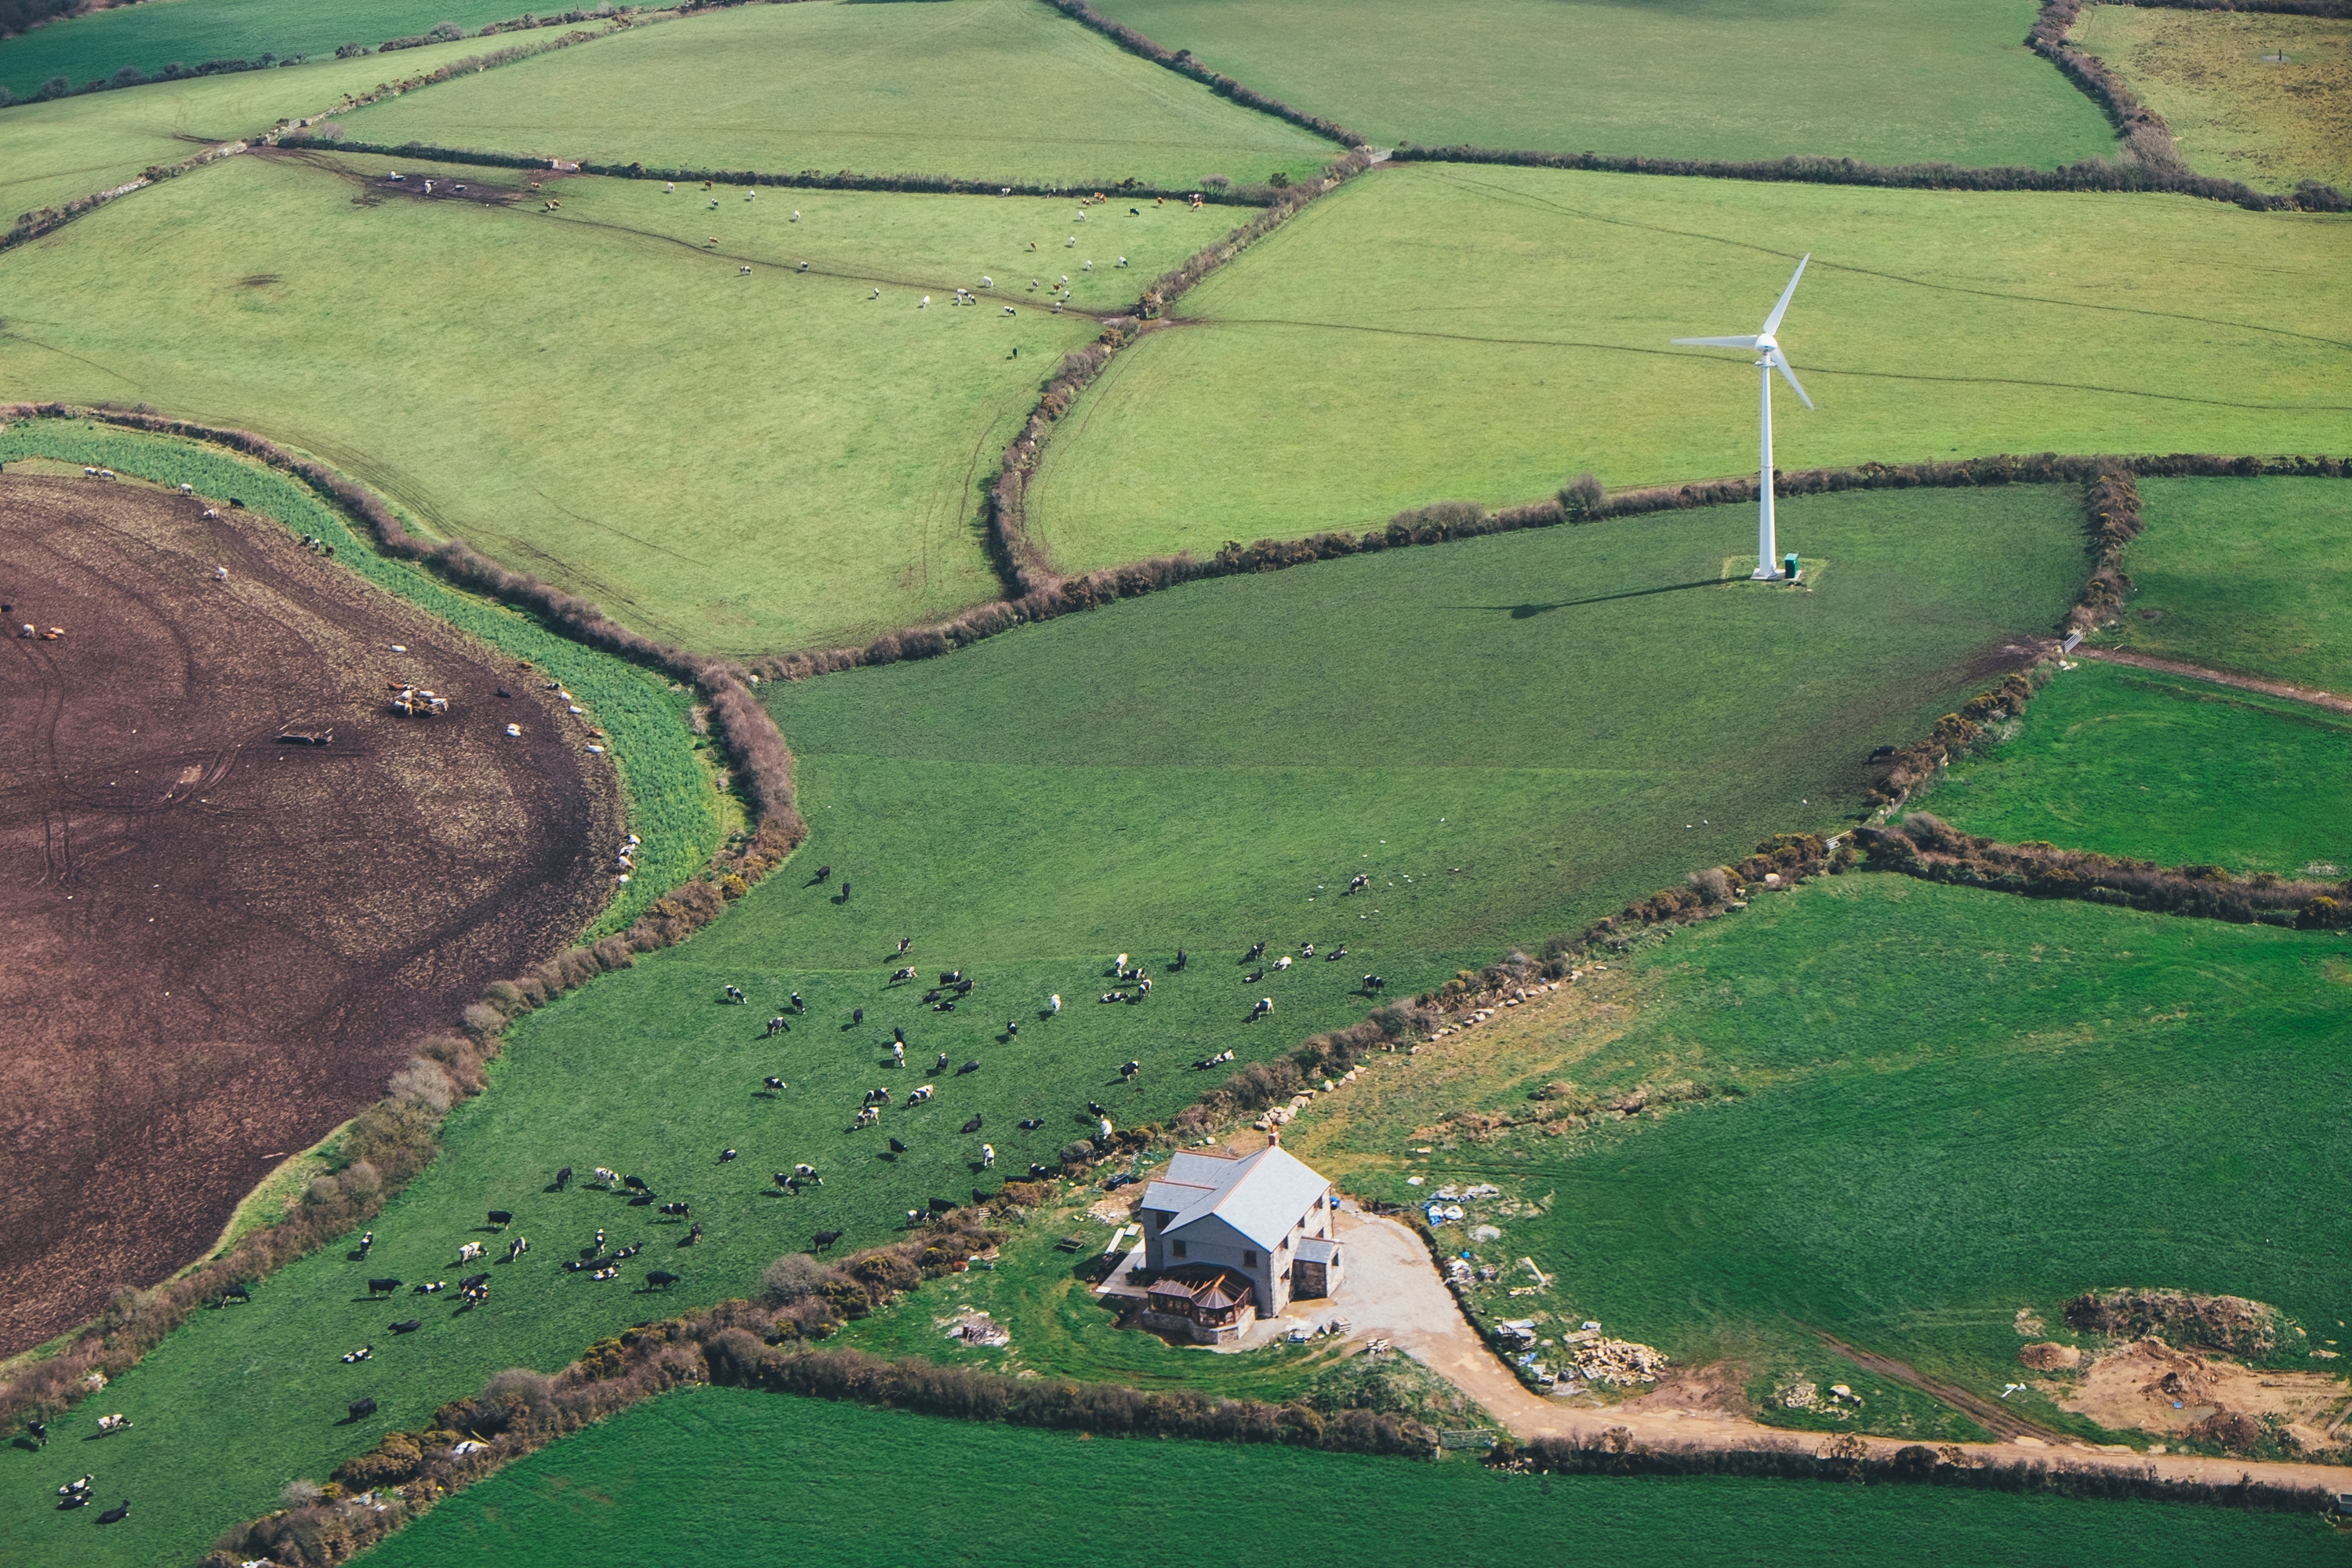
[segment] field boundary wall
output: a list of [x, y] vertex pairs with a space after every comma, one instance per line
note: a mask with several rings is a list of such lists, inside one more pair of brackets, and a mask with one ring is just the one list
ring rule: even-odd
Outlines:
[[573, 641], [658, 671], [700, 691], [753, 811], [756, 829], [744, 844], [716, 855], [706, 877], [688, 879], [647, 907], [627, 931], [564, 951], [523, 974], [491, 983], [464, 1012], [461, 1029], [423, 1037], [382, 1100], [362, 1110], [340, 1140], [308, 1199], [232, 1246], [150, 1289], [121, 1290], [101, 1316], [52, 1342], [52, 1353], [27, 1352], [0, 1382], [0, 1422], [65, 1410], [84, 1394], [90, 1373], [111, 1377], [137, 1363], [199, 1309], [366, 1223], [436, 1156], [441, 1119], [453, 1105], [481, 1092], [509, 1023], [608, 971], [633, 966], [637, 955], [684, 942], [785, 859], [806, 835], [793, 799], [790, 755], [772, 718], [748, 688], [751, 678], [732, 663], [698, 659], [609, 621], [596, 606], [484, 559], [456, 539], [434, 544], [412, 533], [386, 501], [332, 469], [248, 432], [215, 428], [137, 412], [50, 404], [0, 405], [0, 423], [47, 418], [79, 420], [203, 443], [256, 461], [291, 478], [362, 527], [383, 554], [424, 567], [452, 585], [518, 609]]
[[[47, 235], [120, 197], [233, 154], [246, 152], [253, 144], [272, 144], [280, 138], [275, 133], [207, 148], [171, 164], [150, 165], [141, 176], [118, 187], [73, 199], [61, 207], [45, 207], [23, 214], [0, 238], [0, 253]], [[356, 107], [459, 77], [481, 72], [556, 49], [609, 36], [609, 32], [576, 31], [530, 45], [517, 45], [450, 62], [429, 72], [383, 85], [362, 96], [344, 100], [342, 109]]]
[[[554, 1375], [517, 1369], [493, 1376], [479, 1394], [441, 1405], [427, 1429], [388, 1433], [375, 1450], [346, 1462], [311, 1500], [230, 1528], [198, 1568], [231, 1568], [259, 1556], [280, 1562], [339, 1561], [394, 1532], [443, 1500], [568, 1435], [672, 1389], [699, 1384], [751, 1389], [982, 1422], [1116, 1436], [1267, 1444], [1427, 1460], [1438, 1453], [1439, 1435], [1420, 1422], [1357, 1408], [1328, 1417], [1307, 1406], [1048, 1378], [800, 1346], [790, 1312], [769, 1300], [734, 1299], [601, 1341]], [[1985, 1458], [1955, 1446], [1873, 1444], [1852, 1435], [1832, 1435], [1814, 1449], [1780, 1436], [1709, 1444], [1645, 1442], [1619, 1426], [1587, 1438], [1502, 1439], [1482, 1462], [1517, 1473], [1748, 1477], [1866, 1484], [1921, 1484], [2094, 1500], [2156, 1500], [2264, 1512], [2323, 1511], [2332, 1500], [2326, 1489], [2255, 1481], [2217, 1483], [2100, 1459]], [[872, 1277], [887, 1298], [962, 1266], [994, 1233], [961, 1230], [863, 1253], [835, 1272], [842, 1281]], [[331, 1540], [338, 1549], [316, 1559], [307, 1548]], [[454, 1450], [466, 1436], [481, 1446], [462, 1456]]]
[[[1757, 480], [1743, 477], [1602, 493], [1570, 485], [1558, 497], [1495, 510], [1472, 502], [1439, 502], [1398, 512], [1383, 529], [1357, 533], [1335, 530], [1292, 541], [1227, 542], [1207, 561], [1183, 552], [1072, 576], [1056, 577], [1024, 536], [1027, 580], [1017, 596], [975, 607], [952, 620], [889, 632], [861, 647], [786, 652], [751, 660], [749, 667], [765, 679], [796, 679], [910, 658], [938, 657], [1017, 626], [1199, 581], [1300, 565], [1352, 555], [1528, 530], [1757, 500]], [[2105, 457], [2042, 454], [1906, 464], [1864, 463], [1853, 467], [1777, 472], [1773, 492], [1779, 497], [1919, 488], [1969, 488], [2021, 483], [2093, 483], [2112, 468], [2147, 477], [2352, 477], [2352, 458], [2181, 454]], [[1101, 365], [1096, 364], [1079, 380], [1055, 379], [1034, 419], [1055, 420]], [[1045, 413], [1057, 387], [1067, 392], [1050, 414]]]
[[1354, 150], [1368, 147], [1368, 140], [1337, 122], [1307, 112], [1256, 90], [1201, 63], [1187, 50], [1169, 50], [1141, 33], [1096, 11], [1086, 0], [1043, 0], [1046, 4], [1080, 25], [1112, 41], [1124, 50], [1209, 87], [1213, 91], [1242, 106], [1286, 121]]
[[[717, 185], [963, 195], [1070, 196], [1099, 191], [1129, 198], [1189, 199], [1197, 195], [1205, 205], [1265, 207], [1276, 204], [1281, 191], [1270, 186], [1241, 185], [1190, 191], [1131, 182], [1055, 184], [914, 174], [861, 174], [845, 170], [829, 174], [649, 166], [640, 163], [565, 162], [565, 170], [603, 177], [675, 182], [709, 182]], [[468, 166], [546, 170], [558, 162], [553, 157], [491, 150], [450, 148], [415, 141], [395, 144], [297, 131], [276, 137], [277, 145], [310, 150], [398, 156]], [[742, 0], [746, 3], [797, 3], [801, 0]]]

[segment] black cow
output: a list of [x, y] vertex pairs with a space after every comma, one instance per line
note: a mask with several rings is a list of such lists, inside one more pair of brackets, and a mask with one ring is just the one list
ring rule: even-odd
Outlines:
[[1263, 956], [1267, 943], [1262, 941], [1253, 944], [1245, 956], [1244, 962], [1252, 962]]
[[372, 1397], [364, 1397], [348, 1404], [349, 1420], [354, 1423], [373, 1415], [377, 1413], [377, 1402]]
[[572, 1177], [572, 1168], [567, 1165], [560, 1169], [555, 1177], [553, 1184], [557, 1191], [562, 1191], [567, 1188]]
[[400, 1279], [392, 1278], [369, 1279], [366, 1284], [371, 1296], [391, 1293], [397, 1290], [403, 1283]]
[[490, 1278], [489, 1273], [482, 1272], [463, 1278], [458, 1283], [461, 1290], [471, 1290], [488, 1283]]
[[225, 1288], [221, 1293], [220, 1303], [225, 1306], [229, 1300], [242, 1300], [249, 1304], [251, 1300], [249, 1286], [247, 1282], [240, 1281]]
[[648, 1270], [646, 1277], [647, 1287], [666, 1289], [669, 1286], [679, 1281], [682, 1277], [670, 1271], [660, 1269]]
[[397, 1334], [406, 1334], [416, 1331], [422, 1327], [422, 1319], [411, 1319], [388, 1324], [391, 1332]]
[[821, 866], [815, 870], [812, 881], [812, 885], [823, 883], [830, 879], [833, 869], [829, 863]]
[[1024, 1131], [1034, 1131], [1042, 1128], [1045, 1124], [1041, 1119], [1025, 1119], [1017, 1123], [1020, 1130]]
[[969, 1060], [957, 1069], [959, 1076], [980, 1070], [982, 1064], [977, 1058]]
[[687, 1216], [690, 1211], [690, 1205], [686, 1202], [674, 1202], [661, 1205], [659, 1212], [667, 1215]]
[[965, 1122], [961, 1129], [961, 1132], [967, 1135], [980, 1131], [983, 1124], [983, 1118], [980, 1115], [976, 1114]]
[[629, 1206], [646, 1206], [653, 1205], [656, 1200], [656, 1194], [648, 1191], [634, 1194], [627, 1200]]
[[852, 1019], [853, 1026], [862, 1026], [865, 1015], [865, 1011], [861, 1006], [853, 1010]]
[[127, 1517], [131, 1510], [131, 1501], [127, 1499], [116, 1508], [107, 1510], [99, 1517], [99, 1524], [111, 1524], [119, 1522]]
[[904, 1153], [908, 1152], [908, 1146], [900, 1140], [895, 1136], [888, 1138], [888, 1144], [891, 1151], [895, 1153]]
[[812, 1251], [822, 1251], [839, 1241], [845, 1233], [840, 1229], [816, 1232], [813, 1237]]
[[643, 1178], [635, 1175], [625, 1175], [623, 1179], [624, 1186], [638, 1192], [650, 1192], [651, 1190]]
[[509, 1211], [493, 1209], [487, 1211], [488, 1221], [490, 1226], [502, 1228], [512, 1224], [514, 1216]]
[[47, 1423], [37, 1420], [27, 1420], [26, 1425], [26, 1431], [38, 1447], [46, 1447], [48, 1438]]

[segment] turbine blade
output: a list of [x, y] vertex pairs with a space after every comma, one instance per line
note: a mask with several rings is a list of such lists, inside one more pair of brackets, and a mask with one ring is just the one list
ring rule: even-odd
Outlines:
[[1811, 259], [1808, 252], [1801, 260], [1786, 289], [1760, 330], [1762, 334], [1769, 335], [1776, 331], [1790, 304], [1806, 265]]
[[1782, 375], [1809, 410], [1814, 407], [1784, 355], [1776, 348], [1769, 353], [1769, 363]]
[[1708, 337], [1677, 338], [1671, 340], [1672, 343], [1685, 345], [1734, 347], [1752, 350], [1758, 346], [1759, 339], [1755, 336], [1739, 336], [1736, 337]]

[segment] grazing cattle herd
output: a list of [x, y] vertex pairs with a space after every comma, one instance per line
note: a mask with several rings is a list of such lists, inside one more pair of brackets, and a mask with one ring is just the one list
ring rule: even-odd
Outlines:
[[[938, 1051], [923, 1081], [897, 1096], [887, 1085], [866, 1089], [847, 1131], [879, 1126], [885, 1109], [919, 1123], [948, 1078], [960, 1079], [981, 1070], [981, 1059], [969, 1058], [950, 1076], [950, 1054]], [[664, 1197], [642, 1176], [597, 1164], [579, 1192], [626, 1195], [631, 1206], [652, 1206], [662, 1220], [691, 1224], [675, 1246], [692, 1247], [705, 1235], [687, 1197]], [[584, 1274], [593, 1281], [614, 1281], [646, 1242], [611, 1247], [602, 1226], [562, 1268], [564, 1275]], [[1136, 1005], [1150, 997], [1153, 982], [1144, 967], [1121, 952], [1105, 972], [1116, 985], [1102, 1000]], [[798, 1161], [772, 1173], [771, 1197], [788, 1198], [825, 1185], [817, 1164]], [[977, 982], [961, 969], [942, 970], [922, 1001], [946, 1012], [973, 994]], [[490, 1300], [492, 1274], [482, 1270], [458, 1279], [456, 1320], [479, 1310]], [[1088, 1100], [1082, 1123], [1091, 1121], [1093, 1147], [1108, 1151], [1117, 1136], [1110, 1108]], [[805, 999], [796, 991], [764, 1026], [769, 1039], [792, 1033], [792, 1019], [807, 1015]], [[79, 1509], [92, 1501], [93, 1478], [86, 1475], [58, 1489], [60, 1509]], [[385, 1300], [404, 1289], [399, 1277], [368, 1275], [362, 1301]], [[652, 1268], [644, 1272], [642, 1292], [665, 1292], [686, 1279], [674, 1268]], [[964, 1145], [973, 1173], [995, 1170], [999, 1152], [991, 1141]], [[956, 1204], [934, 1197], [928, 1206], [902, 1211], [908, 1228], [929, 1225]], [[908, 1071], [905, 1026], [893, 1026], [885, 1067]], [[487, 1234], [510, 1233], [519, 1221], [517, 1210], [497, 1206], [484, 1211]], [[375, 1397], [347, 1399], [343, 1425], [356, 1425], [379, 1414]], [[1145, 1071], [1140, 1058], [1107, 1066], [1105, 1082], [1135, 1083]], [[520, 1268], [532, 1247], [527, 1236], [507, 1234], [503, 1265]], [[226, 1286], [212, 1301], [216, 1309], [254, 1300], [248, 1283]], [[485, 1260], [488, 1247], [481, 1239], [460, 1239], [455, 1252], [459, 1265]], [[392, 1337], [402, 1340], [428, 1327], [424, 1317], [413, 1316], [383, 1325]], [[844, 1228], [817, 1229], [808, 1241], [811, 1253], [822, 1253], [844, 1239]], [[543, 1194], [561, 1194], [574, 1192], [572, 1166], [556, 1170]], [[1210, 1070], [1235, 1062], [1236, 1051], [1229, 1048], [1192, 1061], [1194, 1070]], [[377, 1347], [364, 1342], [340, 1355], [345, 1366], [371, 1363]], [[984, 1131], [985, 1116], [976, 1111], [961, 1121], [957, 1136], [972, 1140]], [[771, 1074], [755, 1098], [775, 1100], [790, 1089], [783, 1076]], [[724, 1006], [748, 1005], [751, 999], [743, 988], [728, 983], [719, 997]], [[346, 1256], [352, 1263], [368, 1260], [377, 1237], [369, 1230]], [[409, 1287], [415, 1297], [442, 1294], [451, 1282], [435, 1278]], [[115, 1413], [99, 1419], [101, 1436], [130, 1428], [130, 1419]], [[1055, 1019], [1062, 1012], [1062, 997], [1055, 993], [1035, 1012], [1040, 1022]], [[1033, 1179], [1062, 1174], [1063, 1165], [1032, 1161], [1026, 1169]], [[1023, 1134], [1044, 1131], [1049, 1118], [1032, 1115], [1015, 1124]], [[893, 987], [917, 979], [913, 966], [901, 964], [889, 977]], [[905, 1138], [888, 1136], [889, 1161], [912, 1152]], [[1360, 983], [1365, 995], [1378, 994], [1385, 986], [1380, 976], [1367, 973]], [[1274, 998], [1257, 998], [1247, 1016], [1255, 1020], [1273, 1012]], [[1267, 943], [1254, 943], [1241, 962], [1244, 967], [1261, 963]], [[1000, 1045], [1020, 1038], [1018, 1018], [1006, 1020]], [[716, 1166], [733, 1165], [740, 1151], [730, 1144], [719, 1152]], [[842, 1033], [863, 1029], [866, 1009], [856, 1007]], [[1187, 970], [1189, 956], [1180, 948], [1167, 969], [1171, 974]], [[127, 1500], [100, 1518], [110, 1523], [128, 1516]], [[32, 1422], [26, 1428], [37, 1445], [47, 1443], [47, 1426]], [[812, 887], [830, 880], [833, 867], [818, 867]], [[897, 955], [904, 958], [914, 939], [901, 938]], [[1343, 945], [1326, 956], [1335, 963], [1347, 955]], [[1314, 957], [1312, 942], [1300, 944], [1300, 957]], [[1277, 972], [1293, 964], [1286, 955], [1273, 963]], [[1246, 977], [1254, 984], [1266, 973], [1258, 967]], [[1108, 1184], [1123, 1186], [1135, 1178], [1122, 1174]], [[983, 1202], [990, 1194], [974, 1186], [973, 1201]]]

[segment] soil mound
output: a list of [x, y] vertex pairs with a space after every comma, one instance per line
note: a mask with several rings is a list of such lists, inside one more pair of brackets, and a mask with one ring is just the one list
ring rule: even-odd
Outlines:
[[2043, 1342], [2026, 1345], [2021, 1350], [2020, 1359], [2027, 1367], [2044, 1372], [2072, 1370], [2079, 1366], [2084, 1359], [2081, 1351], [2074, 1347], [2053, 1342]]
[[2067, 1324], [2077, 1331], [2128, 1339], [2157, 1337], [2173, 1344], [2200, 1345], [2242, 1356], [2260, 1356], [2276, 1348], [2280, 1319], [2274, 1308], [2235, 1296], [2206, 1296], [2174, 1290], [2122, 1290], [2084, 1294], [2068, 1301], [2063, 1310]]
[[[546, 704], [528, 673], [305, 549], [276, 524], [141, 484], [12, 472], [0, 479], [0, 1145], [12, 1155], [0, 1194], [0, 1354], [32, 1345], [93, 1313], [114, 1289], [163, 1279], [214, 1241], [242, 1194], [271, 1168], [378, 1096], [417, 1034], [446, 1024], [488, 982], [555, 952], [591, 918], [606, 892], [601, 868], [620, 829], [610, 768], [582, 754], [580, 721]], [[402, 718], [387, 703], [386, 682], [427, 687], [450, 700], [446, 713]]]

